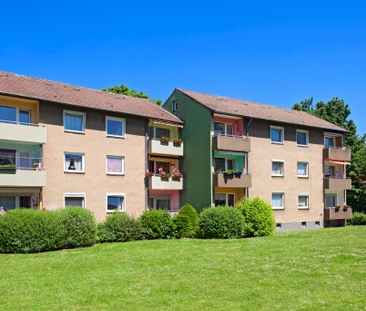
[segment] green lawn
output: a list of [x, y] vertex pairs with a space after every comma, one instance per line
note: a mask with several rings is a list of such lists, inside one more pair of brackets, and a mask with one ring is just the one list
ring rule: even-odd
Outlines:
[[256, 238], [237, 240], [174, 240], [144, 241], [98, 245], [90, 248], [69, 250], [27, 255], [0, 255], [0, 310], [227, 310], [366, 310], [366, 227], [348, 227], [306, 232], [297, 232], [277, 235], [269, 238]]

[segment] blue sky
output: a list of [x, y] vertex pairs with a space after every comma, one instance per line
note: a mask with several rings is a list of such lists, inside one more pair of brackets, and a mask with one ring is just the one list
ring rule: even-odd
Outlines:
[[222, 95], [290, 108], [293, 103], [312, 96], [317, 100], [327, 100], [335, 96], [343, 98], [350, 106], [360, 134], [366, 132], [366, 107], [365, 103], [366, 87], [366, 2], [360, 1], [189, 1], [59, 1], [55, 4], [44, 1], [6, 1], [1, 4], [2, 15], [1, 20], [0, 70], [8, 71], [95, 88], [124, 83], [133, 88], [147, 92], [154, 98], [166, 99], [175, 87]]

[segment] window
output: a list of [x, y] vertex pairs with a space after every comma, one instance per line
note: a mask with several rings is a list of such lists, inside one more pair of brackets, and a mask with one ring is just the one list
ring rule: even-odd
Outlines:
[[282, 161], [273, 160], [272, 163], [272, 176], [284, 176], [284, 162]]
[[300, 146], [308, 146], [309, 142], [309, 132], [305, 130], [297, 130], [296, 133], [296, 137], [297, 145]]
[[85, 114], [80, 112], [66, 111], [64, 111], [64, 130], [67, 131], [71, 132], [84, 133], [85, 131]]
[[226, 169], [229, 170], [234, 170], [235, 166], [235, 162], [234, 159], [226, 159]]
[[324, 139], [324, 147], [327, 148], [331, 148], [335, 147], [335, 137], [325, 136]]
[[298, 162], [297, 165], [297, 176], [300, 177], [308, 177], [308, 163], [306, 162]]
[[163, 137], [167, 137], [170, 138], [170, 130], [166, 128], [155, 128], [155, 138], [159, 139]]
[[173, 101], [173, 110], [171, 111], [176, 112], [178, 109], [178, 102], [177, 101]]
[[271, 126], [270, 129], [270, 135], [271, 141], [272, 143], [283, 144], [284, 136], [284, 128], [282, 127]]
[[125, 119], [121, 118], [107, 116], [106, 119], [106, 135], [109, 137], [117, 137], [122, 138], [120, 137], [125, 137]]
[[16, 167], [16, 152], [15, 150], [1, 149], [0, 150], [0, 168], [4, 169], [8, 168], [11, 169], [15, 169]]
[[217, 135], [222, 135], [233, 136], [234, 133], [233, 124], [228, 124], [220, 122], [214, 122], [214, 134]]
[[156, 209], [165, 210], [170, 210], [170, 199], [168, 198], [156, 198]]
[[302, 194], [298, 196], [298, 209], [309, 209], [309, 195], [306, 194]]
[[65, 153], [64, 156], [64, 171], [67, 172], [81, 173], [85, 172], [84, 158], [84, 154], [78, 153]]
[[225, 171], [225, 158], [215, 158], [215, 171], [217, 172], [221, 172]]
[[336, 206], [337, 204], [337, 195], [335, 194], [326, 194], [325, 197], [325, 207], [328, 208], [332, 208]]
[[30, 110], [28, 110], [20, 109], [19, 112], [19, 123], [25, 125], [30, 124], [31, 122]]
[[107, 174], [116, 175], [124, 175], [124, 157], [120, 156], [107, 156], [106, 159], [106, 172]]
[[111, 194], [107, 195], [107, 213], [110, 213], [116, 211], [125, 211], [125, 195], [123, 194]]
[[335, 177], [335, 166], [331, 165], [325, 165], [324, 167], [324, 171], [325, 177]]
[[85, 194], [83, 193], [65, 193], [64, 196], [64, 207], [79, 207], [84, 208], [86, 207], [85, 200]]
[[16, 109], [17, 108], [13, 107], [0, 106], [0, 121], [3, 122], [10, 123], [14, 123], [17, 121], [16, 114], [17, 114]]
[[284, 193], [272, 193], [272, 208], [275, 209], [284, 209]]
[[225, 205], [230, 206], [234, 206], [235, 204], [235, 194], [231, 193], [215, 193], [214, 198], [214, 205], [217, 206]]
[[15, 209], [16, 207], [16, 197], [14, 196], [0, 196], [0, 207], [3, 207], [5, 211]]

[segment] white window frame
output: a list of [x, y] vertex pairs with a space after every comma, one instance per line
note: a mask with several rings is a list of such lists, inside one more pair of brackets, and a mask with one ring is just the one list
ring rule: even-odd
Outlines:
[[[126, 136], [126, 120], [127, 119], [118, 117], [110, 116], [106, 116], [105, 119], [105, 129], [106, 137], [121, 138], [125, 138]], [[122, 135], [120, 135], [108, 134], [108, 120], [120, 121], [122, 124]]]
[[[309, 193], [299, 193], [298, 196], [298, 200], [297, 205], [299, 210], [309, 210], [310, 208], [310, 197]], [[302, 196], [306, 196], [308, 198], [307, 201], [308, 205], [305, 207], [303, 207], [299, 206], [299, 197]]]
[[[298, 147], [308, 147], [309, 145], [309, 131], [307, 130], [297, 129], [296, 132], [296, 143]], [[300, 133], [305, 133], [306, 135], [306, 143], [305, 145], [301, 144], [298, 144], [297, 139], [297, 134]]]
[[[81, 134], [85, 134], [86, 120], [86, 113], [84, 112], [69, 110], [63, 110], [63, 122], [64, 132], [77, 133]], [[65, 126], [65, 116], [66, 114], [70, 114], [79, 115], [83, 117], [83, 122], [82, 131], [72, 130], [66, 129]]]
[[[338, 194], [336, 193], [326, 193], [324, 197], [324, 207], [327, 209], [335, 208], [338, 204], [339, 200], [338, 202], [339, 197], [338, 199]], [[326, 196], [331, 196], [335, 197], [335, 206], [327, 207], [326, 204]]]
[[[272, 159], [271, 166], [271, 176], [274, 177], [284, 177], [285, 169], [285, 161], [283, 160]], [[283, 167], [283, 174], [274, 174], [273, 171], [273, 162], [275, 162], [282, 163]]]
[[173, 108], [172, 112], [176, 112], [178, 109], [178, 103], [175, 99], [175, 101], [173, 101]]
[[106, 213], [109, 214], [114, 213], [116, 210], [111, 211], [109, 210], [108, 209], [108, 197], [114, 196], [117, 197], [124, 197], [123, 202], [121, 210], [118, 210], [116, 211], [122, 212], [126, 212], [126, 197], [125, 193], [107, 193], [106, 196]]
[[[85, 153], [75, 152], [64, 152], [63, 164], [63, 168], [65, 173], [83, 174], [85, 173]], [[70, 170], [66, 169], [66, 156], [67, 154], [72, 155], [81, 155], [82, 157], [82, 170], [80, 171], [74, 170]]]
[[65, 203], [66, 203], [65, 201], [66, 197], [75, 198], [80, 197], [84, 198], [84, 206], [80, 208], [85, 208], [87, 207], [86, 198], [86, 193], [64, 193], [63, 196], [63, 204], [64, 208], [67, 208]]
[[[284, 143], [284, 136], [285, 128], [281, 126], [272, 126], [271, 124], [270, 129], [270, 140], [272, 144], [279, 144], [283, 145]], [[271, 133], [272, 129], [281, 130], [281, 142], [272, 141]]]
[[329, 132], [325, 132], [324, 134], [323, 147], [326, 148], [325, 145], [325, 140], [326, 138], [330, 138], [334, 140], [334, 147], [326, 147], [329, 148], [340, 148], [336, 146], [336, 139], [337, 137], [341, 137], [341, 146], [343, 149], [344, 145], [344, 135], [340, 134], [333, 133]]
[[[272, 192], [271, 197], [271, 205], [273, 210], [284, 210], [285, 208], [285, 193], [283, 192]], [[282, 201], [283, 205], [280, 207], [274, 207], [272, 204], [273, 198], [273, 194], [281, 194], [282, 196]]]
[[[309, 162], [303, 161], [297, 161], [296, 168], [297, 177], [300, 178], [309, 178]], [[303, 163], [307, 165], [306, 168], [306, 175], [299, 175], [298, 172], [298, 165], [299, 163]]]
[[[30, 115], [30, 123], [21, 123], [24, 124], [31, 125], [32, 123], [32, 114], [33, 112], [31, 108], [25, 107], [16, 107], [10, 106], [5, 102], [0, 101], [0, 106], [8, 108], [14, 108], [16, 111], [16, 119], [15, 121], [5, 121], [11, 124], [20, 124], [19, 116], [19, 112], [22, 110], [23, 111], [28, 111]], [[5, 120], [1, 120], [0, 118], [0, 122], [4, 122]]]
[[[230, 123], [218, 121], [214, 121], [214, 124], [217, 123], [223, 124], [224, 126], [224, 134], [216, 134], [214, 129], [214, 135], [217, 136], [224, 136], [233, 137], [235, 136], [234, 131], [234, 123]], [[232, 128], [233, 135], [232, 133], [232, 135], [228, 135], [227, 126], [231, 126]]]
[[[125, 156], [115, 155], [106, 155], [106, 174], [109, 175], [113, 175], [124, 176], [125, 174]], [[119, 158], [122, 160], [122, 171], [121, 173], [111, 172], [108, 171], [108, 157]]]

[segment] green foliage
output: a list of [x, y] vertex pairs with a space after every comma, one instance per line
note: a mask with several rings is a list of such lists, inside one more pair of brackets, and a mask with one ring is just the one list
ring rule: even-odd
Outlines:
[[95, 244], [96, 240], [96, 235], [97, 227], [95, 219], [93, 215], [89, 210], [78, 207], [69, 207], [58, 211], [60, 212], [61, 222], [65, 230], [65, 234], [63, 243], [63, 247], [69, 248], [89, 246]]
[[245, 198], [238, 202], [236, 206], [243, 216], [245, 220], [244, 225], [244, 232], [246, 236], [264, 236], [273, 235], [275, 228], [275, 221], [272, 210], [271, 206], [269, 204], [257, 197], [256, 198], [250, 199]]
[[24, 253], [39, 252], [58, 249], [63, 247], [63, 239], [65, 235], [65, 230], [62, 224], [58, 212], [51, 212], [37, 211], [29, 209], [15, 209], [17, 210], [9, 211], [0, 217], [0, 252], [9, 253]]
[[346, 146], [352, 150], [352, 159], [351, 164], [348, 168], [347, 173], [352, 180], [352, 190], [349, 191], [348, 198], [348, 202], [354, 210], [366, 212], [366, 135], [357, 135], [357, 129], [354, 121], [350, 119], [351, 111], [350, 107], [341, 99], [336, 97], [325, 103], [322, 101], [317, 102], [314, 107], [313, 98], [312, 98], [301, 101], [293, 106], [293, 110], [305, 111], [342, 127], [348, 130], [345, 136]]
[[[119, 86], [114, 86], [106, 88], [103, 88], [103, 91], [106, 91], [111, 92], [117, 94], [122, 94], [128, 96], [134, 97], [147, 99], [151, 99], [150, 96], [145, 93], [141, 91], [139, 92], [133, 89], [131, 89], [126, 85], [123, 84]], [[157, 100], [153, 100], [156, 104], [161, 105], [161, 100], [159, 99], [155, 99]]]
[[349, 219], [347, 222], [348, 225], [366, 225], [366, 214], [361, 212], [354, 212], [352, 216], [352, 219]]
[[142, 229], [142, 234], [144, 238], [149, 239], [168, 239], [173, 237], [174, 231], [174, 226], [172, 218], [168, 212], [164, 210], [150, 210], [152, 211], [147, 211], [142, 214], [140, 218]]
[[237, 238], [241, 236], [243, 232], [244, 226], [244, 219], [242, 215], [238, 209], [232, 207], [226, 206], [220, 206], [216, 207], [211, 207], [204, 209], [201, 213], [199, 217], [199, 236], [202, 238], [213, 238], [224, 239]]
[[140, 222], [125, 213], [117, 212], [107, 216], [106, 220], [102, 223], [98, 225], [98, 242], [124, 242], [133, 240], [137, 240], [141, 238], [141, 227]]
[[175, 227], [175, 237], [180, 238], [191, 238], [195, 237], [196, 234], [198, 229], [198, 224], [199, 220], [197, 212], [190, 204], [185, 204], [174, 217], [173, 219]]

